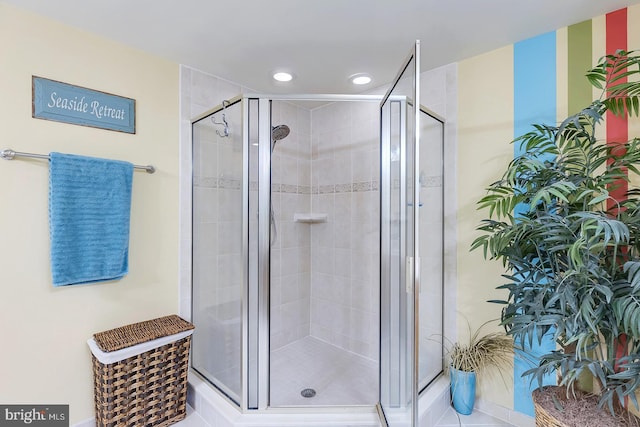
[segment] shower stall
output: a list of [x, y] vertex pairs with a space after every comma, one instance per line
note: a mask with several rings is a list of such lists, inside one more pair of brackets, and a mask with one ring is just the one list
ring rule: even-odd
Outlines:
[[407, 60], [399, 79], [386, 96], [290, 96], [244, 95], [225, 101], [192, 122], [193, 165], [192, 198], [192, 321], [196, 326], [192, 343], [192, 368], [242, 411], [290, 408], [301, 411], [321, 407], [373, 408], [376, 404], [389, 425], [411, 425], [415, 420], [417, 394], [442, 373], [444, 196], [443, 167], [444, 130], [442, 118], [416, 105], [416, 53]]

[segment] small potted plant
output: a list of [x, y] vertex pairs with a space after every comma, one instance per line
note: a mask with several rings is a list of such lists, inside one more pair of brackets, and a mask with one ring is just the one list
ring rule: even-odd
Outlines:
[[494, 372], [510, 366], [513, 359], [513, 340], [502, 332], [492, 332], [484, 335], [480, 334], [482, 328], [490, 322], [486, 322], [473, 333], [470, 332], [469, 342], [465, 343], [454, 342], [446, 353], [449, 359], [448, 368], [450, 381], [452, 405], [457, 412], [464, 415], [469, 415], [474, 410], [477, 376]]
[[[532, 131], [512, 141], [521, 145], [523, 153], [512, 160], [500, 178], [487, 188], [487, 195], [478, 202], [479, 209], [487, 210], [489, 216], [478, 227], [482, 234], [472, 243], [472, 249], [483, 248], [485, 258], [501, 260], [506, 268], [505, 283], [498, 288], [509, 292], [502, 303], [502, 324], [518, 345], [541, 341], [544, 335], [553, 337], [553, 349], [542, 355], [538, 364], [524, 374], [541, 384], [544, 377], [559, 375], [566, 399], [560, 403], [555, 395], [550, 406], [563, 407], [570, 403], [585, 375], [591, 375], [599, 398], [599, 406], [593, 405], [591, 418], [596, 418], [604, 405], [612, 412], [631, 418], [622, 408], [630, 400], [637, 408], [636, 391], [640, 391], [640, 191], [633, 188], [634, 181], [631, 177], [640, 175], [640, 138], [609, 145], [597, 139], [599, 127], [608, 111], [623, 117], [637, 116], [640, 108], [640, 54], [621, 51], [603, 58], [587, 75], [590, 82], [602, 91], [602, 96], [558, 125], [537, 124]], [[534, 392], [534, 406], [538, 417], [539, 406]], [[601, 425], [627, 425], [602, 421]], [[564, 419], [565, 424], [574, 425], [573, 421]], [[584, 414], [585, 409], [572, 412]]]

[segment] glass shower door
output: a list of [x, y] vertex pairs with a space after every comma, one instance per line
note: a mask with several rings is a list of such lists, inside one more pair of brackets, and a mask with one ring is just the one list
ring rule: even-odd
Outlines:
[[[237, 404], [242, 402], [243, 301], [246, 287], [246, 248], [247, 224], [245, 199], [246, 181], [245, 171], [246, 151], [242, 128], [242, 101], [236, 98], [204, 115], [192, 125], [193, 138], [192, 231], [192, 321], [196, 326], [192, 342], [192, 366], [196, 371]], [[224, 121], [229, 125], [225, 134]]]
[[443, 339], [444, 335], [443, 322], [444, 260], [444, 119], [421, 106], [420, 125], [420, 171], [418, 175], [419, 192], [420, 196], [418, 206], [419, 214], [420, 272], [420, 290], [419, 294], [420, 310], [418, 314], [420, 331], [418, 347], [419, 353], [419, 391], [423, 390], [443, 372]]
[[392, 427], [417, 426], [417, 405], [418, 359], [417, 340], [418, 326], [416, 320], [418, 309], [419, 267], [417, 205], [419, 187], [417, 183], [418, 156], [419, 86], [419, 41], [415, 46], [380, 105], [381, 123], [381, 261], [380, 402], [378, 409], [383, 425]]

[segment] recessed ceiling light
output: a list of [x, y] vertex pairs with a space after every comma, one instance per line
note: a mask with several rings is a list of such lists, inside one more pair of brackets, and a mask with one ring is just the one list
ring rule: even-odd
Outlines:
[[293, 77], [290, 73], [284, 72], [278, 72], [273, 75], [273, 77], [274, 79], [281, 82], [286, 82], [291, 81]]
[[368, 74], [360, 73], [361, 74], [356, 74], [351, 76], [350, 79], [353, 84], [360, 85], [364, 85], [369, 83], [373, 80], [372, 79]]

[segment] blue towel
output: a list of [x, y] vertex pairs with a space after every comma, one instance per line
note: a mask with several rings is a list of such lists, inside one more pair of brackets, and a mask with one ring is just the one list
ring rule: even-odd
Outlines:
[[128, 273], [128, 255], [132, 177], [133, 173], [133, 164], [126, 162], [50, 152], [49, 209], [49, 217], [51, 248], [51, 262], [53, 286], [60, 286], [113, 280], [121, 278]]

